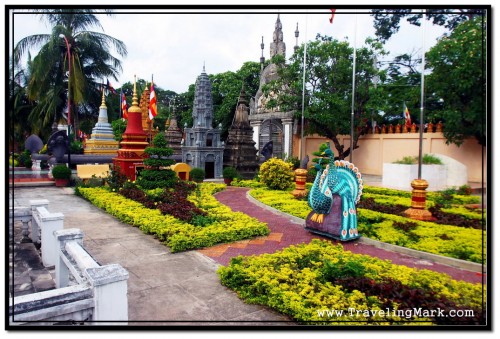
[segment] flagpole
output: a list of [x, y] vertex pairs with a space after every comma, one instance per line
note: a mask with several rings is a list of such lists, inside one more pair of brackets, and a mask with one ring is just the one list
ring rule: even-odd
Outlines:
[[121, 89], [119, 97], [119, 106], [118, 104], [119, 114], [118, 119], [122, 118], [123, 120], [123, 114], [121, 106], [122, 102], [122, 97], [123, 89]]
[[303, 68], [303, 78], [302, 99], [302, 104], [301, 125], [301, 144], [299, 154], [299, 158], [302, 162], [303, 155], [304, 141], [304, 118], [305, 96], [305, 83], [306, 67], [306, 63], [307, 41], [307, 13], [306, 16], [306, 26], [304, 38], [305, 43], [304, 44]]
[[351, 127], [350, 148], [350, 161], [352, 164], [353, 150], [354, 128], [354, 113], [355, 91], [355, 82], [356, 60], [356, 51], [357, 29], [357, 14], [355, 14], [354, 41], [353, 62], [352, 88], [352, 93], [351, 114]]
[[419, 139], [419, 156], [418, 175], [418, 179], [421, 179], [422, 171], [422, 158], [423, 138], [423, 134], [424, 102], [424, 82], [425, 60], [425, 11], [423, 8], [422, 13], [423, 13], [422, 18], [422, 50], [421, 73], [421, 99], [420, 116]]

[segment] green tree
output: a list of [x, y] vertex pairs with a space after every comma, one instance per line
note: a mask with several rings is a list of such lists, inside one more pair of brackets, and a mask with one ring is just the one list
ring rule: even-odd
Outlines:
[[11, 58], [9, 66], [10, 66], [10, 75], [14, 74], [13, 78], [10, 76], [10, 82], [9, 109], [9, 144], [14, 145], [15, 142], [23, 142], [25, 136], [34, 133], [39, 135], [43, 132], [40, 128], [40, 126], [31, 126], [28, 121], [29, 115], [35, 104], [29, 100], [26, 90], [27, 84], [29, 80], [32, 61], [29, 54], [26, 68], [22, 69], [14, 65]]
[[168, 157], [172, 156], [173, 150], [167, 146], [168, 144], [163, 133], [158, 133], [153, 140], [153, 146], [146, 147], [145, 152], [148, 157], [144, 161], [145, 169], [141, 171], [137, 180], [138, 185], [145, 189], [165, 188], [172, 187], [176, 181], [176, 175], [174, 171], [166, 168], [174, 164], [176, 162]]
[[[17, 64], [29, 48], [40, 47], [40, 51], [33, 60], [32, 69], [27, 91], [29, 99], [36, 101], [36, 106], [32, 111], [29, 118], [31, 124], [46, 127], [64, 117], [68, 96], [72, 107], [72, 121], [77, 131], [79, 117], [83, 115], [95, 115], [100, 105], [100, 94], [101, 81], [108, 78], [117, 80], [117, 76], [121, 69], [121, 62], [110, 51], [110, 45], [120, 56], [124, 56], [128, 53], [123, 42], [103, 33], [89, 30], [95, 27], [102, 29], [93, 9], [37, 9], [38, 15], [52, 26], [52, 34], [37, 34], [22, 38], [14, 48], [14, 60]], [[65, 39], [68, 41], [71, 58], [69, 62], [72, 71], [68, 74], [68, 54]], [[107, 15], [112, 15], [112, 10], [105, 10]]]
[[244, 85], [247, 94], [257, 92], [259, 84], [260, 64], [256, 62], [245, 62], [239, 70], [235, 72], [229, 71], [209, 76], [212, 83], [212, 95], [214, 106], [214, 120], [216, 124], [222, 124], [222, 131], [221, 135], [224, 140], [227, 137], [228, 131], [232, 123], [242, 85]]
[[452, 143], [460, 146], [467, 137], [475, 137], [481, 145], [486, 146], [486, 78], [487, 51], [486, 17], [479, 17], [462, 23], [449, 34], [444, 35], [433, 48], [427, 54], [428, 67], [433, 71], [428, 77], [428, 91], [433, 94], [435, 100], [442, 100], [443, 108], [434, 114], [443, 120], [444, 124], [443, 132], [448, 144]]
[[[411, 25], [421, 26], [422, 13], [415, 12], [415, 10], [408, 8], [401, 8], [399, 9], [375, 9], [371, 11], [374, 18], [374, 26], [376, 30], [375, 36], [381, 41], [384, 42], [390, 39], [393, 35], [399, 31], [401, 20], [405, 18]], [[464, 8], [456, 9], [446, 8], [432, 9], [425, 9], [427, 20], [432, 22], [433, 24], [443, 26], [448, 29], [452, 30], [462, 23], [475, 17], [483, 15], [485, 10], [476, 8], [468, 9]]]
[[[309, 133], [317, 133], [324, 136], [332, 141], [341, 159], [349, 155], [351, 150], [344, 147], [336, 136], [350, 134], [351, 124], [352, 75], [353, 55], [353, 48], [349, 46], [348, 42], [341, 42], [330, 37], [318, 35], [315, 41], [309, 42], [307, 47], [305, 99], [304, 116], [307, 121], [305, 131]], [[275, 98], [268, 101], [268, 107], [279, 106], [281, 111], [296, 111], [297, 118], [301, 116], [302, 96], [303, 52], [303, 44], [292, 57], [289, 64], [285, 65], [284, 58], [280, 56], [273, 58], [273, 62], [278, 63], [280, 79], [271, 82], [265, 86], [264, 91], [267, 95], [272, 92], [276, 93]], [[379, 74], [373, 63], [374, 57], [385, 53], [382, 49], [381, 44], [369, 38], [365, 46], [357, 49], [356, 70], [356, 86], [354, 116], [355, 131], [353, 141], [353, 147], [357, 148], [357, 142], [363, 128], [367, 124], [368, 116], [366, 110], [373, 87], [372, 79]]]

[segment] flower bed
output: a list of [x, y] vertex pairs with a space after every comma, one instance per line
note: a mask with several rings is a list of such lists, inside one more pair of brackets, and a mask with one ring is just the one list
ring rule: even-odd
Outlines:
[[200, 185], [198, 196], [194, 193], [189, 196], [189, 200], [194, 203], [206, 213], [211, 222], [205, 226], [196, 226], [180, 220], [170, 215], [163, 215], [160, 210], [146, 208], [141, 203], [128, 199], [117, 193], [111, 192], [104, 188], [90, 188], [78, 187], [78, 193], [95, 205], [123, 222], [140, 228], [144, 233], [155, 235], [175, 252], [212, 246], [219, 243], [230, 242], [269, 234], [269, 230], [266, 224], [258, 221], [240, 212], [233, 212], [226, 206], [219, 203], [212, 195], [216, 192], [224, 189], [225, 185], [208, 183]]
[[[219, 268], [218, 273], [224, 285], [236, 291], [241, 298], [250, 303], [263, 304], [290, 316], [300, 322], [315, 324], [348, 325], [393, 325], [472, 324], [484, 324], [483, 300], [485, 291], [482, 285], [453, 280], [447, 275], [426, 270], [421, 270], [393, 264], [389, 261], [344, 251], [340, 245], [334, 245], [326, 241], [314, 240], [311, 243], [291, 246], [275, 253], [246, 257], [240, 256], [233, 258], [228, 266]], [[440, 314], [430, 314], [439, 310]], [[449, 317], [453, 314], [462, 316]]]
[[[486, 236], [483, 230], [450, 225], [438, 224], [434, 222], [418, 221], [401, 216], [362, 208], [358, 208], [358, 228], [362, 236], [381, 241], [413, 249], [478, 263], [485, 263]], [[251, 196], [265, 204], [284, 212], [300, 218], [305, 219], [311, 210], [306, 201], [293, 199], [290, 193], [286, 191], [275, 191], [264, 188], [258, 188], [250, 191]]]

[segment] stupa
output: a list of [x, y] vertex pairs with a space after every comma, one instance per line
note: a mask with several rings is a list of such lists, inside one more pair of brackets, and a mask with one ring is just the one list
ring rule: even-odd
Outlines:
[[168, 143], [169, 147], [173, 149], [173, 153], [172, 157], [175, 158], [182, 156], [181, 144], [183, 135], [180, 129], [177, 124], [177, 121], [174, 113], [172, 117], [169, 121], [169, 125], [165, 132], [165, 137]]
[[228, 137], [226, 141], [224, 152], [224, 166], [234, 167], [244, 179], [250, 179], [254, 177], [257, 171], [258, 167], [257, 149], [255, 147], [255, 142], [253, 139], [253, 129], [250, 125], [248, 118], [249, 110], [246, 99], [246, 95], [243, 84], [240, 94], [233, 122], [228, 132]]
[[144, 167], [143, 160], [144, 149], [148, 146], [147, 136], [142, 127], [142, 123], [141, 110], [138, 103], [135, 79], [134, 81], [134, 88], [132, 104], [128, 111], [127, 127], [122, 136], [122, 140], [120, 143], [120, 148], [118, 151], [118, 155], [113, 161], [114, 169], [127, 176], [132, 181], [136, 180], [137, 172]]
[[193, 128], [185, 128], [185, 139], [184, 144], [181, 148], [182, 152], [182, 161], [192, 167], [200, 168], [205, 171], [205, 178], [222, 178], [223, 156], [224, 146], [220, 139], [220, 128], [212, 128], [213, 117], [212, 89], [210, 80], [203, 66], [203, 70], [196, 80], [192, 115], [193, 119]]
[[117, 153], [119, 148], [119, 142], [114, 139], [113, 129], [111, 125], [108, 121], [107, 108], [105, 101], [104, 89], [102, 92], [102, 102], [99, 108], [99, 113], [98, 120], [95, 126], [92, 130], [91, 137], [86, 141], [84, 150], [84, 154], [95, 154], [112, 155]]

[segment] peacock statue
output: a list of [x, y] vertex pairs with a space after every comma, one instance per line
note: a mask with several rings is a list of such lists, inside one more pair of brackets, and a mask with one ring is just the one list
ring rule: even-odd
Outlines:
[[314, 210], [309, 219], [318, 224], [323, 224], [326, 215], [330, 214], [335, 194], [339, 196], [341, 200], [341, 218], [339, 234], [331, 234], [330, 236], [344, 240], [352, 240], [358, 238], [356, 205], [361, 197], [363, 185], [362, 177], [357, 167], [345, 160], [334, 160], [334, 155], [328, 143], [323, 155], [328, 157], [328, 163], [324, 170], [321, 165], [322, 158], [315, 167], [318, 171], [314, 182], [309, 194], [308, 199], [309, 206]]

